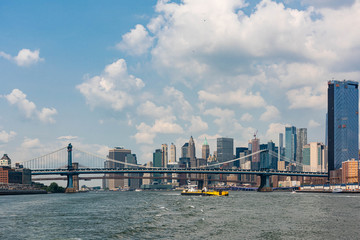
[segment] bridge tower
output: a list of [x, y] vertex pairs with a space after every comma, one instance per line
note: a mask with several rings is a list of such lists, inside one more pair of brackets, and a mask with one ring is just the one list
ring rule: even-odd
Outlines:
[[66, 193], [73, 193], [78, 189], [74, 188], [74, 176], [77, 180], [78, 178], [78, 174], [73, 173], [74, 167], [73, 169], [72, 156], [72, 146], [70, 142], [67, 148], [68, 152], [68, 163], [67, 170], [68, 168], [67, 177], [67, 182]]
[[261, 180], [260, 185], [258, 189], [258, 192], [272, 192], [273, 190], [273, 189], [270, 185], [270, 174], [260, 174], [260, 178]]

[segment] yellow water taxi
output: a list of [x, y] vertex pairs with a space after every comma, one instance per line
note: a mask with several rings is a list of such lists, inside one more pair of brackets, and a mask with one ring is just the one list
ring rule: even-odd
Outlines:
[[207, 189], [200, 190], [190, 189], [186, 189], [181, 192], [181, 195], [185, 195], [202, 196], [228, 196], [228, 191], [219, 190], [205, 190]]

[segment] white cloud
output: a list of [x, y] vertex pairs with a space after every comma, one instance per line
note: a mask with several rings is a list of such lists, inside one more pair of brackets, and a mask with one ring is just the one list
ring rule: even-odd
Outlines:
[[193, 109], [192, 105], [187, 101], [184, 95], [184, 93], [178, 90], [173, 87], [165, 87], [163, 90], [165, 96], [167, 96], [168, 100], [173, 106], [172, 108], [177, 114], [181, 118], [185, 120], [189, 120], [189, 119], [192, 115]]
[[188, 132], [193, 133], [198, 132], [202, 132], [208, 130], [208, 124], [202, 120], [203, 119], [199, 116], [192, 116], [191, 121], [191, 126], [189, 127]]
[[19, 51], [17, 56], [12, 57], [12, 56], [4, 52], [0, 52], [0, 56], [6, 59], [14, 62], [19, 66], [29, 66], [36, 63], [40, 61], [41, 61], [45, 60], [39, 56], [40, 52], [41, 51], [37, 50], [32, 51], [28, 49], [23, 49]]
[[172, 119], [174, 118], [173, 115], [171, 107], [166, 107], [166, 108], [162, 106], [159, 107], [154, 104], [154, 103], [150, 101], [146, 101], [146, 102], [141, 104], [137, 109], [137, 114], [143, 116], [148, 116], [153, 118]]
[[73, 136], [69, 135], [70, 136], [61, 136], [56, 139], [60, 140], [73, 140], [79, 138], [77, 136]]
[[37, 148], [41, 146], [40, 141], [38, 138], [33, 139], [25, 137], [23, 143], [22, 142], [21, 147], [26, 149], [33, 148]]
[[53, 117], [51, 117], [57, 114], [57, 110], [54, 108], [42, 108], [41, 112], [38, 113], [38, 116], [41, 121], [47, 123], [55, 123], [55, 121]]
[[241, 121], [249, 122], [253, 120], [253, 116], [249, 113], [244, 113], [241, 117]]
[[41, 121], [45, 123], [54, 123], [55, 121], [53, 117], [53, 116], [57, 114], [57, 110], [54, 108], [44, 108], [43, 107], [41, 111], [38, 111], [36, 106], [34, 102], [29, 101], [26, 97], [28, 97], [21, 90], [17, 89], [13, 89], [11, 93], [7, 95], [4, 96], [11, 105], [16, 105], [20, 111], [24, 114], [26, 118], [32, 118], [36, 117]]
[[13, 131], [7, 132], [5, 130], [1, 130], [3, 131], [0, 131], [0, 142], [7, 143], [17, 135], [16, 132]]
[[276, 119], [280, 117], [280, 113], [278, 109], [274, 106], [266, 106], [266, 111], [260, 116], [260, 120], [263, 121], [268, 121]]
[[223, 105], [238, 104], [242, 107], [246, 108], [261, 107], [265, 106], [265, 102], [263, 98], [261, 97], [259, 92], [258, 91], [255, 95], [251, 92], [247, 93], [243, 89], [239, 89], [236, 91], [232, 91], [221, 93], [210, 93], [203, 90], [202, 90], [198, 92], [199, 98], [199, 100], [204, 101], [211, 103], [221, 104]]
[[183, 130], [181, 126], [175, 123], [161, 119], [157, 119], [153, 125], [154, 126], [150, 126], [143, 122], [136, 126], [136, 129], [139, 131], [133, 136], [138, 144], [139, 143], [153, 144], [154, 138], [156, 137], [157, 133], [166, 134], [178, 134], [183, 133]]
[[148, 49], [152, 46], [153, 38], [149, 36], [148, 32], [147, 31], [143, 25], [137, 24], [134, 29], [133, 29], [128, 33], [124, 34], [122, 37], [122, 41], [116, 45], [117, 48], [123, 51], [125, 51], [132, 55], [141, 55], [147, 52]]
[[319, 109], [325, 109], [327, 105], [326, 98], [326, 92], [324, 91], [320, 92], [310, 87], [302, 87], [304, 88], [291, 90], [286, 93], [290, 104], [289, 108], [292, 109], [306, 108]]
[[231, 110], [227, 109], [222, 109], [217, 107], [215, 108], [209, 109], [205, 111], [204, 110], [204, 115], [208, 115], [216, 117], [214, 121], [215, 124], [219, 126], [218, 132], [225, 135], [229, 134], [233, 135], [236, 132], [244, 130], [244, 129], [240, 123], [235, 118], [235, 112]]
[[124, 59], [119, 59], [111, 64], [106, 66], [103, 74], [91, 78], [87, 80], [81, 84], [76, 87], [85, 97], [88, 104], [92, 107], [100, 106], [113, 108], [113, 110], [120, 111], [124, 109], [127, 106], [133, 105], [134, 101], [134, 95], [135, 91], [139, 90], [145, 86], [144, 82], [140, 79], [128, 74], [127, 69], [126, 63]]
[[310, 121], [309, 119], [308, 126], [310, 128], [315, 128], [321, 126], [321, 124], [312, 119]]
[[279, 142], [279, 133], [284, 133], [286, 125], [287, 124], [277, 123], [271, 123], [270, 125], [269, 123], [268, 129], [266, 132], [265, 139], [263, 140], [268, 141], [272, 140], [277, 146]]

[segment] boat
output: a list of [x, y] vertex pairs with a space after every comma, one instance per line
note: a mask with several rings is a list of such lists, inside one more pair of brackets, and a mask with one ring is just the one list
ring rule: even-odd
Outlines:
[[343, 189], [339, 188], [335, 188], [331, 191], [334, 193], [339, 193], [343, 192]]
[[181, 195], [185, 195], [200, 196], [228, 196], [228, 191], [218, 190], [208, 190], [205, 188], [201, 190], [197, 190], [192, 188], [188, 189], [184, 189], [181, 193]]

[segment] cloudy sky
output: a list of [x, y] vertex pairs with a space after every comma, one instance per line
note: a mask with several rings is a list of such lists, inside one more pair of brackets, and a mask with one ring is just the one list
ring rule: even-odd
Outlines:
[[198, 0], [166, 1], [162, 0], [118, 1], [0, 1], [0, 154], [8, 153], [14, 162], [28, 160], [66, 146], [71, 141], [75, 147], [105, 156], [111, 147], [122, 146], [136, 153], [141, 164], [152, 160], [152, 152], [163, 143], [176, 143], [179, 152], [183, 143], [193, 135], [199, 156], [203, 140], [207, 137], [211, 150], [215, 150], [217, 137], [231, 137], [235, 139], [235, 146], [245, 146], [256, 130], [262, 143], [272, 140], [278, 144], [278, 134], [284, 131], [285, 124], [308, 128], [308, 141], [324, 142], [325, 134], [326, 95], [327, 81], [333, 79], [360, 80], [360, 0], [349, 1], [323, 0], [248, 1], [244, 0]]

